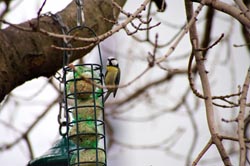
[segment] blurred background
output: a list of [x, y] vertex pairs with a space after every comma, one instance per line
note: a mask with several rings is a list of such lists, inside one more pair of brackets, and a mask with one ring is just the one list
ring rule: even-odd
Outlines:
[[[156, 66], [132, 84], [118, 90], [116, 98], [110, 97], [105, 106], [105, 111], [107, 124], [108, 166], [126, 166], [130, 165], [137, 166], [164, 166], [169, 164], [178, 166], [189, 165], [196, 157], [210, 139], [203, 100], [197, 98], [190, 89], [187, 74], [188, 61], [191, 51], [191, 47], [187, 33], [175, 50], [163, 64], [161, 68]], [[1, 165], [12, 166], [25, 166], [32, 157], [38, 157], [44, 154], [60, 136], [58, 130], [57, 116], [59, 111], [58, 97], [60, 94], [58, 90], [59, 82], [54, 78], [41, 78], [28, 81], [11, 92], [0, 105], [0, 159]], [[227, 95], [238, 92], [238, 85], [242, 87], [250, 62], [248, 48], [244, 46], [234, 46], [246, 43], [243, 36], [241, 25], [235, 19], [215, 10], [211, 13], [210, 8], [204, 7], [198, 17], [197, 26], [201, 43], [205, 41], [207, 32], [209, 35], [209, 46], [224, 33], [224, 39], [206, 53], [206, 67], [209, 72], [208, 76], [211, 84], [212, 94], [218, 96]], [[132, 36], [128, 36], [125, 31], [120, 31], [100, 44], [104, 63], [108, 56], [114, 56], [118, 58], [121, 70], [121, 85], [128, 83], [143, 72], [148, 66], [147, 58], [154, 50], [155, 37], [158, 33], [158, 47], [156, 51], [156, 58], [165, 55], [173, 41], [182, 29], [186, 22], [184, 1], [167, 1], [167, 10], [159, 13], [155, 4], [151, 4], [151, 13], [152, 20], [150, 25], [161, 24], [149, 30], [139, 31]], [[18, 24], [35, 17], [44, 0], [31, 1], [25, 0], [12, 0], [10, 10], [3, 18], [12, 23]], [[237, 123], [225, 123], [222, 119], [230, 120], [236, 117], [239, 109], [232, 107], [224, 108], [215, 106], [217, 125], [222, 135], [237, 137]], [[223, 165], [216, 148], [213, 145], [202, 159], [199, 165]], [[41, 13], [50, 12], [54, 13], [62, 10], [71, 0], [48, 0]], [[233, 165], [238, 165], [238, 142], [224, 141], [226, 149], [230, 155]], [[81, 60], [74, 63], [85, 62], [93, 62], [98, 63], [98, 52], [96, 48]], [[143, 1], [139, 0], [134, 1], [128, 0], [123, 9], [128, 12], [133, 13]], [[194, 77], [196, 87], [201, 92], [201, 85], [197, 72]], [[21, 138], [26, 131], [28, 131], [29, 143]], [[220, 100], [214, 100], [218, 104], [224, 106], [229, 104]], [[237, 104], [239, 98], [237, 96], [229, 99]], [[209, 19], [213, 20], [211, 28], [207, 31]], [[120, 13], [119, 22], [123, 21], [126, 17]], [[4, 4], [0, 2], [0, 12], [5, 8]], [[226, 4], [233, 4], [233, 1], [226, 0]], [[146, 19], [148, 9], [142, 15]], [[132, 26], [127, 28], [134, 31]], [[250, 101], [248, 96], [247, 103]], [[6, 28], [5, 24], [2, 28]], [[249, 107], [247, 113], [249, 114]]]

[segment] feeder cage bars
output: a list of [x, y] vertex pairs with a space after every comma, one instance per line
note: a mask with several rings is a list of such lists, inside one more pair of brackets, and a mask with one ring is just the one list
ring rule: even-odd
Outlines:
[[[71, 55], [72, 51], [64, 51], [63, 84], [64, 82], [64, 104], [66, 112], [66, 120], [68, 144], [68, 166], [106, 166], [106, 145], [105, 134], [104, 111], [103, 92], [102, 85], [103, 87], [102, 61], [101, 52], [98, 44], [98, 49], [101, 65], [97, 64], [82, 64], [74, 65], [72, 64], [68, 65], [68, 60]], [[80, 30], [82, 31], [86, 30], [93, 34], [93, 36], [97, 36], [96, 35], [93, 30], [85, 26], [81, 25], [73, 28], [69, 30], [68, 35], [74, 31]], [[83, 15], [83, 11], [77, 11], [82, 17]], [[82, 19], [76, 23], [81, 24], [84, 19]], [[75, 147], [70, 146], [71, 142], [75, 144]], [[77, 9], [82, 10], [82, 5]], [[69, 46], [69, 43], [64, 43], [68, 46]], [[70, 46], [74, 45], [71, 42]], [[78, 16], [77, 19], [82, 18]], [[76, 4], [82, 4], [81, 2]]]
[[[64, 83], [64, 103], [66, 114], [66, 120], [68, 144], [68, 166], [106, 166], [106, 148], [105, 131], [104, 114], [103, 87], [103, 76], [102, 71], [103, 67], [100, 47], [98, 43], [98, 50], [100, 62], [102, 64], [88, 64], [68, 65], [68, 61], [73, 51], [64, 51], [63, 83]], [[75, 31], [86, 31], [96, 37], [95, 31], [84, 25], [83, 2], [80, 0], [76, 0], [77, 8], [77, 26], [69, 30], [67, 34], [73, 33]], [[66, 47], [72, 47], [73, 43], [64, 43]], [[72, 142], [75, 146], [74, 147], [70, 146]]]
[[100, 85], [102, 85], [102, 66], [97, 64], [83, 64], [69, 67], [68, 66], [64, 67], [64, 72], [65, 102], [66, 100], [65, 106], [67, 114], [67, 125], [69, 130], [67, 133], [69, 144], [72, 142], [76, 145], [75, 148], [69, 148], [68, 153], [70, 166], [78, 165], [87, 166], [106, 166], [105, 127], [104, 122], [103, 91]]

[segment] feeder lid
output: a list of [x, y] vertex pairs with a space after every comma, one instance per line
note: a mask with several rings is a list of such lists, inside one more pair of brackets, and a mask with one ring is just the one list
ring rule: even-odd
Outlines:
[[[29, 162], [28, 166], [68, 166], [68, 161], [70, 161], [70, 159], [68, 159], [68, 139], [65, 137], [63, 137], [63, 138], [59, 140], [42, 156], [38, 158], [34, 159]], [[72, 149], [76, 147], [74, 143], [71, 141], [69, 141], [69, 149]]]

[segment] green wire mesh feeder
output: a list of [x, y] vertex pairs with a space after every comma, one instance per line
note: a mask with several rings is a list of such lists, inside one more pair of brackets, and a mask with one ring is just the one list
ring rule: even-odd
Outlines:
[[[62, 109], [64, 109], [66, 113], [66, 121], [61, 123], [59, 131], [63, 138], [55, 143], [49, 151], [42, 156], [29, 162], [29, 166], [101, 166], [107, 166], [106, 151], [105, 129], [104, 116], [103, 91], [102, 87], [103, 83], [102, 65], [96, 64], [81, 64], [79, 65], [70, 65], [63, 68], [64, 76], [63, 74], [64, 94], [63, 105]], [[66, 130], [64, 133], [61, 129], [66, 126]]]
[[[106, 166], [106, 151], [105, 128], [104, 117], [103, 86], [103, 78], [102, 69], [103, 69], [101, 53], [99, 44], [98, 47], [99, 56], [101, 64], [91, 64], [67, 65], [69, 66], [64, 65], [63, 71], [64, 73], [63, 77], [64, 89], [64, 104], [66, 112], [66, 121], [68, 144], [68, 165], [71, 166], [77, 165], [78, 166]], [[78, 26], [72, 29], [68, 32], [70, 33], [76, 30], [82, 30], [86, 29], [91, 32], [96, 36], [93, 30], [85, 26]], [[66, 63], [70, 55], [69, 51], [64, 51], [64, 63]], [[76, 146], [70, 146], [72, 142]]]
[[[103, 86], [103, 75], [102, 73], [103, 67], [100, 47], [98, 43], [98, 49], [100, 61], [101, 64], [90, 64], [92, 63], [74, 65], [72, 64], [68, 65], [68, 60], [72, 51], [64, 51], [63, 60], [63, 72], [62, 83], [64, 88], [63, 95], [63, 100], [60, 106], [60, 111], [58, 117], [58, 121], [60, 125], [59, 132], [62, 137], [62, 139], [56, 142], [49, 151], [40, 157], [30, 161], [28, 165], [31, 166], [107, 166], [105, 130], [104, 113]], [[96, 36], [95, 32], [91, 29], [83, 25], [83, 4], [81, 0], [75, 0], [78, 7], [77, 16], [77, 26], [68, 31], [64, 34], [69, 34], [78, 30], [87, 30], [95, 36]], [[64, 42], [64, 47], [71, 47], [71, 43]], [[63, 111], [64, 120], [60, 119]], [[65, 32], [64, 28], [62, 32]]]
[[74, 148], [69, 148], [69, 154], [70, 162], [69, 160], [70, 165], [77, 165], [90, 166], [95, 165], [102, 166], [106, 165], [105, 138], [105, 127], [103, 119], [104, 118], [103, 95], [102, 88], [98, 87], [98, 85], [102, 85], [102, 67], [97, 64], [86, 64], [82, 65], [77, 65], [64, 68], [66, 75], [69, 75], [69, 78], [65, 77], [65, 91], [66, 103], [65, 103], [67, 114], [67, 126], [69, 126], [69, 131], [67, 132], [68, 144], [72, 142], [77, 146]]

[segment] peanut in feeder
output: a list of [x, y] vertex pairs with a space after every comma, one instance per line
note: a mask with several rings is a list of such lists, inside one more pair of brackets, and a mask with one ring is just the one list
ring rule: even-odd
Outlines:
[[[80, 157], [79, 162], [80, 160], [80, 166], [104, 166], [105, 164], [105, 152], [102, 150], [98, 149], [97, 151], [94, 149], [86, 149], [88, 150], [84, 150], [80, 151]], [[76, 154], [74, 154], [71, 159], [70, 163], [73, 164], [78, 163]], [[96, 156], [98, 156], [98, 160], [97, 162]], [[98, 165], [95, 164], [98, 163]]]
[[[86, 81], [84, 80], [80, 80], [76, 82], [76, 90], [78, 94], [77, 93], [77, 98], [82, 99], [86, 99], [90, 97], [91, 93], [87, 93], [90, 92], [91, 92], [92, 88], [92, 85]], [[75, 84], [71, 83], [69, 85], [69, 91], [72, 93], [74, 93], [75, 89], [74, 85]], [[86, 93], [81, 93], [81, 92], [85, 92]]]
[[[93, 98], [91, 95], [93, 91], [100, 91], [100, 88], [99, 88], [95, 86], [93, 88], [93, 84], [100, 84], [100, 82], [98, 80], [98, 74], [94, 71], [90, 71], [92, 70], [88, 67], [80, 66], [75, 66], [71, 64], [70, 63], [69, 67], [72, 68], [73, 72], [69, 74], [68, 75], [67, 88], [68, 94], [72, 94], [70, 96], [70, 98], [74, 99], [74, 97], [77, 97], [78, 100], [84, 100], [88, 99], [92, 97]], [[76, 92], [76, 96], [74, 96], [75, 94]], [[93, 82], [92, 80], [93, 78]]]
[[[77, 145], [84, 148], [96, 148], [98, 143], [99, 138], [95, 136], [97, 135], [96, 134], [95, 125], [93, 121], [85, 121], [78, 124], [75, 124], [70, 130], [69, 133], [69, 139]], [[77, 126], [78, 125], [78, 128]]]
[[[77, 120], [88, 120], [98, 119], [102, 118], [101, 116], [103, 107], [100, 99], [96, 99], [96, 103], [95, 104], [93, 99], [89, 99], [87, 100], [81, 100], [77, 101], [78, 108], [76, 113], [73, 108], [72, 114], [74, 119]], [[96, 113], [96, 118], [95, 115], [95, 111]]]

